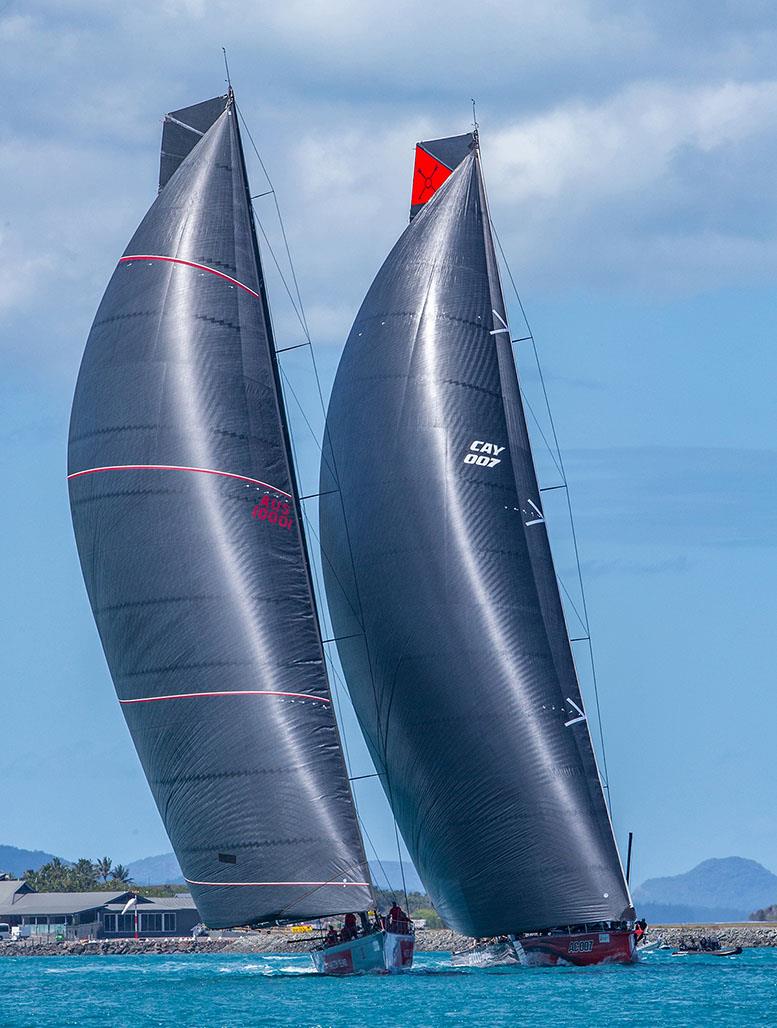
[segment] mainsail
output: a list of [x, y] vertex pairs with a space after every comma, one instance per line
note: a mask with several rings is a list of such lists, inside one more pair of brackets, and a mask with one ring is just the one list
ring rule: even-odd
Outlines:
[[73, 404], [69, 449], [69, 479], [73, 522], [86, 587], [120, 703], [173, 847], [204, 922], [213, 927], [303, 918], [366, 908], [372, 903], [369, 876], [331, 701], [311, 583], [236, 112], [232, 94], [169, 114], [164, 132], [159, 194], [113, 272], [87, 342]]
[[433, 187], [423, 193], [414, 178], [413, 219], [382, 266], [356, 318], [339, 367], [331, 398], [321, 479], [321, 526], [327, 596], [346, 678], [356, 711], [410, 854], [441, 916], [456, 929], [475, 937], [626, 918], [633, 913], [603, 794], [568, 639], [529, 442], [490, 227], [477, 142], [472, 136], [420, 144], [415, 168]]

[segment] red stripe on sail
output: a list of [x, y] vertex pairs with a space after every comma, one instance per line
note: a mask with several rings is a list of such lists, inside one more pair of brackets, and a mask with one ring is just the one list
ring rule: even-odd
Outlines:
[[177, 264], [208, 272], [247, 292], [255, 298], [259, 298], [259, 293], [233, 277], [206, 265], [178, 258], [160, 255], [127, 255], [120, 258], [119, 263], [141, 260], [146, 261], [157, 261]]
[[67, 475], [68, 481], [85, 475], [112, 471], [135, 470], [165, 470], [182, 471], [214, 475], [243, 481], [261, 486], [292, 499], [292, 495], [276, 486], [251, 477], [214, 469], [185, 466], [180, 466], [156, 464], [130, 464], [126, 465], [104, 466], [81, 470]]
[[193, 885], [219, 887], [263, 887], [286, 886], [290, 887], [315, 886], [350, 887], [348, 886], [369, 887], [371, 883], [367, 882], [346, 882], [324, 881], [315, 882], [307, 881], [259, 882], [211, 882], [191, 880], [187, 878], [185, 880], [188, 884]]
[[125, 705], [183, 699], [189, 699], [207, 697], [248, 696], [263, 695], [296, 698], [315, 701], [328, 704], [332, 701], [328, 698], [322, 697], [311, 694], [270, 690], [227, 690], [223, 691], [210, 691], [142, 697], [133, 699], [119, 699], [120, 704]]

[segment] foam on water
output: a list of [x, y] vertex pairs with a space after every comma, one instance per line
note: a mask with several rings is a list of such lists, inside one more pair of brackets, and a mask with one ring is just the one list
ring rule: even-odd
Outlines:
[[487, 969], [451, 966], [448, 954], [419, 954], [413, 972], [396, 976], [372, 975], [344, 978], [316, 975], [306, 955], [200, 954], [173, 956], [11, 957], [0, 961], [0, 1027], [9, 1028], [41, 1024], [135, 1028], [139, 1025], [190, 1026], [249, 1025], [394, 1028], [432, 1028], [441, 1024], [513, 1028], [525, 1024], [546, 1023], [553, 1026], [644, 1025], [660, 1028], [687, 1026], [777, 1025], [777, 950], [751, 950], [736, 958], [701, 957], [679, 961], [663, 950], [650, 953], [637, 966], [529, 969], [506, 966]]

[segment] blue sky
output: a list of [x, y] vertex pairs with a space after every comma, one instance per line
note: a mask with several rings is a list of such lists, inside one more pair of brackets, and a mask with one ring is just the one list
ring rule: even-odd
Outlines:
[[[11, 2], [0, 4], [2, 113], [0, 122], [0, 250], [2, 537], [0, 752], [0, 841], [74, 856], [107, 853], [125, 861], [169, 848], [118, 708], [87, 604], [72, 536], [64, 477], [68, 412], [85, 337], [114, 263], [155, 194], [162, 113], [222, 91], [221, 44], [228, 48], [238, 98], [278, 192], [326, 391], [350, 323], [376, 270], [406, 223], [413, 144], [418, 139], [468, 130], [471, 95], [478, 98], [485, 166], [494, 217], [537, 337], [574, 501], [595, 646], [616, 828], [621, 843], [630, 828], [637, 837], [635, 879], [680, 871], [707, 857], [738, 853], [777, 869], [772, 651], [777, 573], [775, 338], [777, 315], [777, 79], [774, 74], [777, 16], [766, 2], [602, 2], [579, 0], [462, 3], [296, 2], [244, 11], [219, 0], [115, 4]], [[392, 856], [393, 832], [375, 782], [358, 787], [363, 816], [381, 855]], [[279, 345], [300, 342], [300, 328], [277, 280], [272, 291]], [[315, 426], [321, 423], [307, 365], [300, 354], [286, 366]], [[297, 419], [304, 488], [315, 489], [316, 444]], [[559, 507], [554, 533], [560, 570], [573, 588], [568, 532]], [[542, 408], [530, 353], [518, 354], [529, 398]], [[354, 773], [368, 771], [368, 760], [347, 715]], [[280, 243], [271, 207], [259, 209], [273, 243]], [[537, 454], [545, 481], [553, 480], [547, 457]], [[252, 159], [255, 192], [264, 186]]]

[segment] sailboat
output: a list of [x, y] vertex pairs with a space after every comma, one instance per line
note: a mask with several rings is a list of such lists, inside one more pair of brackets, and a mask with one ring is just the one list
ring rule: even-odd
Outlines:
[[329, 404], [321, 469], [320, 521], [326, 591], [347, 685], [373, 760], [413, 861], [440, 915], [451, 927], [475, 939], [507, 938], [522, 964], [626, 962], [634, 959], [633, 909], [601, 784], [565, 621], [527, 428], [491, 227], [477, 131], [417, 144], [409, 222], [367, 292], [342, 354]]
[[213, 928], [289, 923], [362, 911], [362, 930], [313, 954], [316, 969], [336, 973], [409, 967], [413, 956], [413, 935], [378, 929], [365, 918], [375, 899], [330, 693], [267, 298], [234, 95], [230, 93], [167, 114], [163, 129], [159, 193], [116, 265], [90, 331], [76, 387], [70, 426], [68, 473], [72, 519], [86, 588], [118, 698], [162, 819], [203, 922]]

